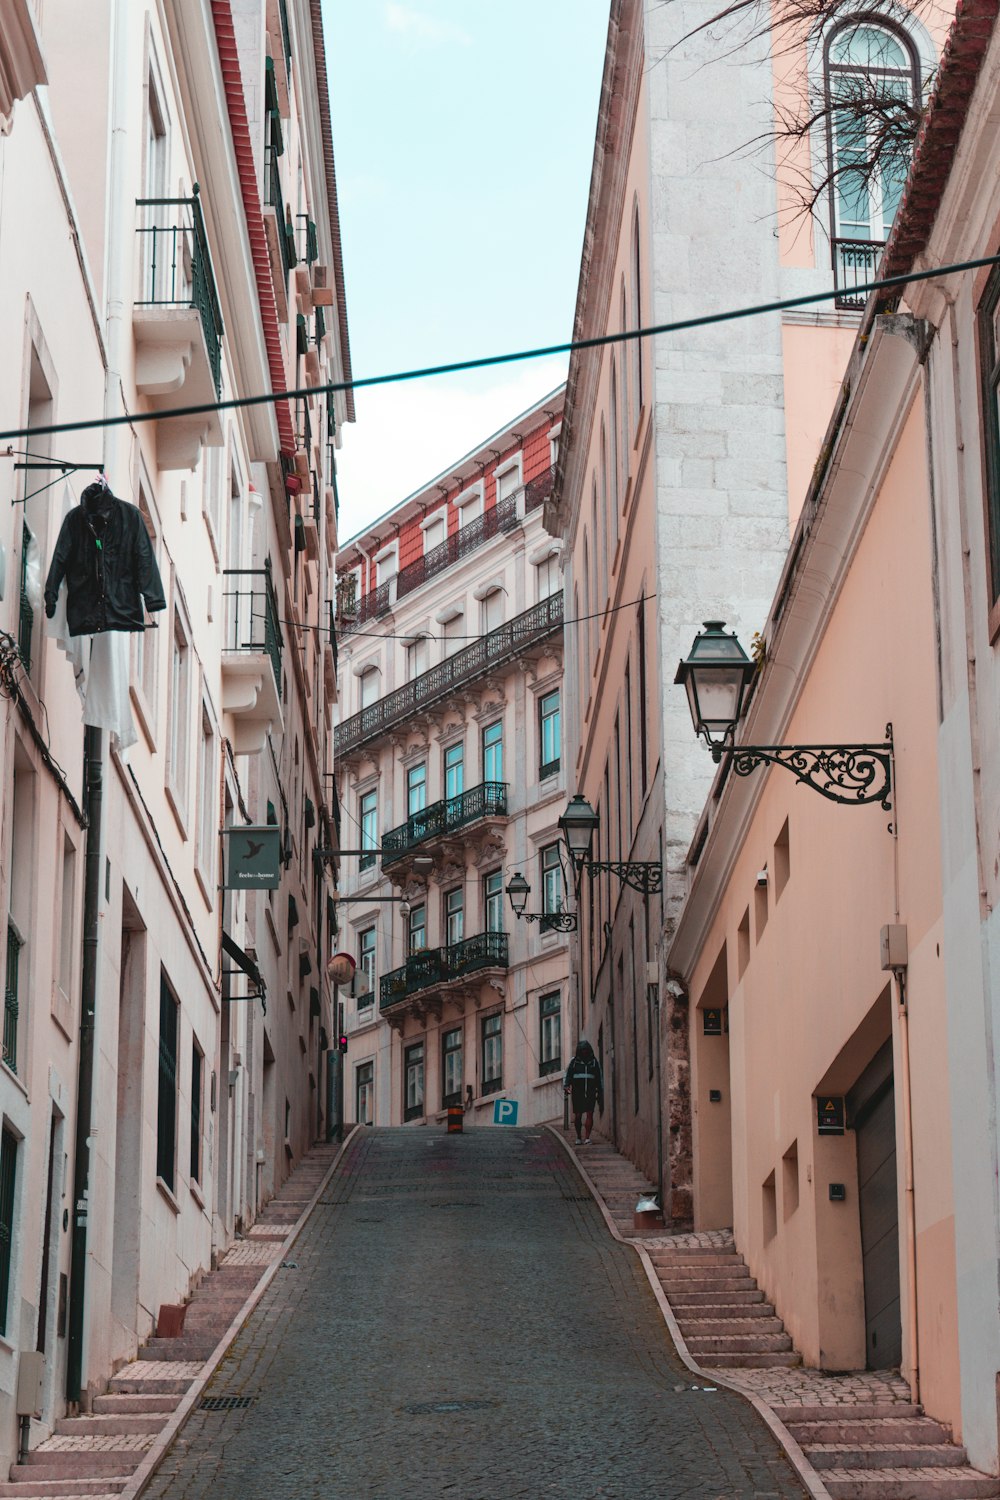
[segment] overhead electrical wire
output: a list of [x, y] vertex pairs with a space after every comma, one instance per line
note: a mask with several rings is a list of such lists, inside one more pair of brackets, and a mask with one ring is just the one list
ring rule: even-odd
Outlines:
[[[121, 425], [163, 421], [171, 418], [207, 415], [224, 410], [235, 410], [347, 391], [456, 373], [546, 357], [704, 327], [834, 300], [843, 292], [839, 287], [711, 314], [705, 314], [638, 329], [615, 332], [533, 348], [364, 377], [186, 406], [0, 431], [0, 441], [54, 434], [101, 429]], [[1000, 264], [999, 254], [860, 283], [850, 288], [852, 296], [903, 288], [910, 284]]]
[[[383, 633], [376, 630], [369, 631], [353, 630], [337, 636], [342, 646], [357, 636], [379, 640], [400, 640], [410, 642], [418, 640], [431, 640], [440, 642], [465, 641], [476, 642], [484, 639], [494, 631], [465, 635], [436, 636], [428, 632]], [[563, 618], [556, 623], [563, 625], [582, 623], [640, 604], [657, 597], [656, 592], [650, 592], [633, 599], [587, 614]], [[293, 630], [314, 632], [327, 634], [330, 626], [323, 624], [308, 624], [279, 617], [277, 622]], [[503, 624], [511, 625], [512, 621], [507, 621], [494, 629], [503, 629]]]

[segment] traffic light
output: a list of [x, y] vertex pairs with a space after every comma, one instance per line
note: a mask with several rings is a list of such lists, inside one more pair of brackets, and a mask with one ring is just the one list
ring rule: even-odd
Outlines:
[[348, 1036], [342, 1032], [338, 1038], [338, 1049], [341, 1054], [348, 1052]]

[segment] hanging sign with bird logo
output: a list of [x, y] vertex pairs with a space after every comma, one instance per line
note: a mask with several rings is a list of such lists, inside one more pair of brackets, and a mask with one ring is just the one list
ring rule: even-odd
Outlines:
[[280, 883], [281, 865], [280, 830], [276, 825], [259, 826], [237, 826], [224, 829], [225, 865], [224, 888], [229, 889], [277, 889]]

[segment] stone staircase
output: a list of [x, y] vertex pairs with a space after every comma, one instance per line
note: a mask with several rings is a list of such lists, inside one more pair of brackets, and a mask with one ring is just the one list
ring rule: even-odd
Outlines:
[[794, 1367], [802, 1363], [772, 1305], [768, 1303], [736, 1249], [687, 1249], [649, 1245], [648, 1254], [692, 1356], [700, 1365], [722, 1370], [734, 1368]]
[[312, 1149], [264, 1211], [245, 1239], [236, 1242], [215, 1271], [204, 1277], [186, 1306], [182, 1335], [175, 1338], [150, 1338], [136, 1359], [112, 1376], [106, 1394], [94, 1398], [92, 1413], [57, 1420], [54, 1434], [28, 1453], [26, 1463], [11, 1465], [8, 1482], [0, 1482], [0, 1497], [16, 1497], [20, 1500], [67, 1500], [84, 1495], [94, 1500], [117, 1500], [233, 1321], [269, 1265], [278, 1258], [287, 1235], [315, 1195], [339, 1147], [323, 1144]]
[[846, 1407], [799, 1405], [774, 1406], [774, 1411], [792, 1433], [835, 1500], [967, 1500], [1000, 1496], [1000, 1480], [970, 1468], [964, 1448], [952, 1442], [949, 1428], [925, 1416], [921, 1406], [896, 1402], [884, 1405], [873, 1402]]

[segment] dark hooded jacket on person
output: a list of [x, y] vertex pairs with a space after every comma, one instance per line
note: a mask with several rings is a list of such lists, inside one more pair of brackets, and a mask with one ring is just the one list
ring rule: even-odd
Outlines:
[[602, 1112], [604, 1107], [604, 1084], [602, 1070], [590, 1043], [582, 1040], [577, 1046], [575, 1055], [567, 1068], [564, 1080], [564, 1088], [571, 1091], [574, 1114], [592, 1113], [596, 1104]]
[[141, 632], [145, 627], [143, 603], [150, 614], [166, 607], [163, 586], [142, 513], [136, 506], [118, 499], [104, 484], [93, 484], [84, 491], [80, 504], [67, 513], [60, 530], [45, 583], [45, 607], [48, 618], [54, 615], [60, 587], [64, 580], [67, 586], [67, 625], [71, 637], [111, 631]]

